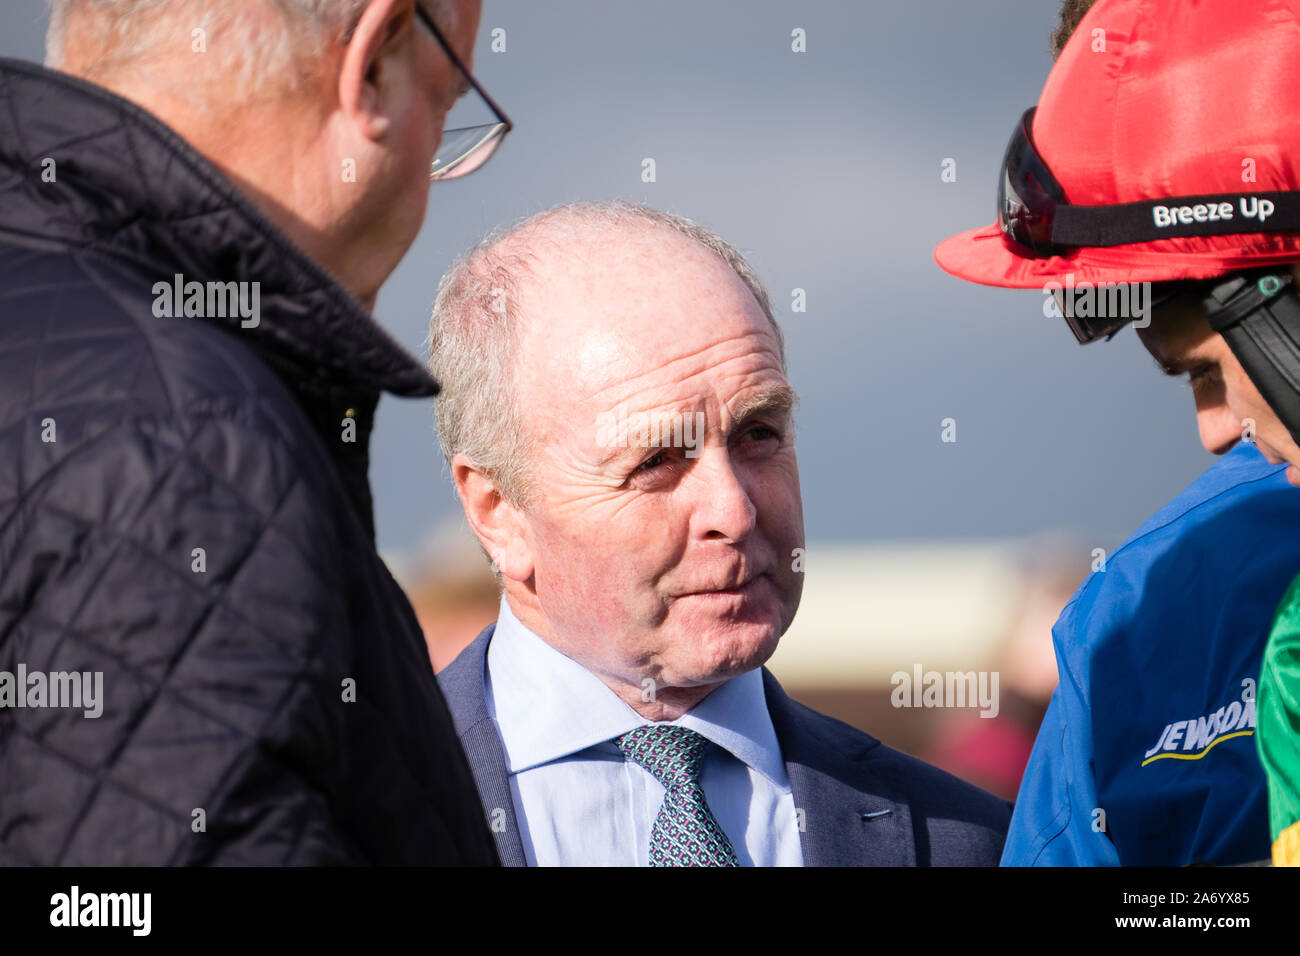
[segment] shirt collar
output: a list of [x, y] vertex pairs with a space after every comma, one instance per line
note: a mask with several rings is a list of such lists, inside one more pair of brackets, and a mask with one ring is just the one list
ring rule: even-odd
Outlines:
[[[503, 596], [497, 623], [487, 651], [487, 707], [500, 728], [509, 772], [518, 773], [601, 744], [648, 723], [591, 672], [544, 641], [517, 619]], [[779, 786], [788, 790], [789, 783], [766, 702], [760, 669], [756, 668], [724, 683], [686, 714], [672, 723], [691, 728]]]

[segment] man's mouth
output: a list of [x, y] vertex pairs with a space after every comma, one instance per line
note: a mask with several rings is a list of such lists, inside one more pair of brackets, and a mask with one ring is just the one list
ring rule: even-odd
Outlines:
[[703, 588], [683, 593], [680, 597], [713, 596], [723, 597], [732, 596], [747, 596], [753, 593], [766, 579], [766, 574], [759, 574], [743, 579], [737, 584], [725, 586]]

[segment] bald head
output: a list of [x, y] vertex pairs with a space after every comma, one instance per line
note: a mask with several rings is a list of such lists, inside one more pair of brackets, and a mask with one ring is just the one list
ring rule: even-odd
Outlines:
[[[559, 407], [544, 394], [551, 385], [562, 384], [568, 397], [587, 396], [593, 407], [601, 401], [604, 379], [651, 355], [660, 364], [673, 360], [710, 308], [756, 323], [753, 333], [784, 370], [784, 344], [765, 289], [742, 255], [725, 240], [686, 219], [625, 202], [583, 202], [547, 210], [483, 241], [454, 264], [441, 282], [431, 324], [431, 371], [444, 388], [435, 406], [440, 442], [448, 461], [461, 452], [493, 476], [504, 496], [523, 505], [531, 496], [527, 463], [535, 451], [535, 435], [554, 425], [535, 420]], [[695, 301], [687, 304], [676, 294], [687, 288]]]

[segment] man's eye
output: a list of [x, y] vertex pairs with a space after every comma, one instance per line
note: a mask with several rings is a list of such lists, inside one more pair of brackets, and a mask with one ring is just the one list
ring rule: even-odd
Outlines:
[[756, 424], [748, 427], [739, 432], [739, 443], [744, 444], [757, 444], [775, 441], [780, 442], [782, 435], [780, 430], [766, 424]]
[[634, 473], [638, 473], [653, 470], [661, 466], [666, 463], [667, 459], [664, 452], [659, 452], [644, 462], [635, 469]]

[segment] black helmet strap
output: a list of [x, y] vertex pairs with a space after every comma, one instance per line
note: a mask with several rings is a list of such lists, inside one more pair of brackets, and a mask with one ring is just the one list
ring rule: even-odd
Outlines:
[[1203, 303], [1211, 327], [1222, 335], [1254, 385], [1288, 430], [1294, 440], [1300, 445], [1300, 301], [1290, 268], [1275, 268], [1234, 273], [1212, 286]]
[[1052, 244], [1062, 248], [1101, 247], [1188, 237], [1287, 232], [1300, 230], [1300, 190], [1251, 193], [1231, 193], [1159, 198], [1112, 205], [1079, 206], [1061, 202], [1052, 209], [1050, 231]]

